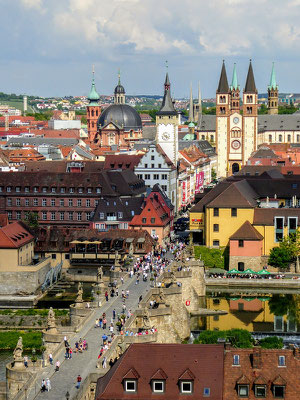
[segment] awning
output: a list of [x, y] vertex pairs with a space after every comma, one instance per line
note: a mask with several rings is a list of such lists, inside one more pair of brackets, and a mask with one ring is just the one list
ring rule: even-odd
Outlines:
[[141, 243], [145, 242], [145, 238], [138, 238], [137, 242], [140, 243]]
[[126, 243], [132, 243], [134, 239], [135, 238], [127, 238], [126, 241]]

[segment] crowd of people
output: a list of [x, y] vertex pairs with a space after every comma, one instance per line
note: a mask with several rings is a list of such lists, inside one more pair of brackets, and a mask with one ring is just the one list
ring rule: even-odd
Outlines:
[[264, 274], [246, 273], [239, 273], [241, 274], [235, 273], [229, 273], [225, 271], [223, 272], [225, 273], [209, 273], [208, 276], [209, 278], [228, 279], [226, 278], [233, 279], [238, 279], [236, 278], [243, 279], [269, 279], [267, 280], [274, 279], [283, 279], [287, 277], [283, 274], [275, 274], [277, 273], [272, 274], [272, 273], [268, 274]]

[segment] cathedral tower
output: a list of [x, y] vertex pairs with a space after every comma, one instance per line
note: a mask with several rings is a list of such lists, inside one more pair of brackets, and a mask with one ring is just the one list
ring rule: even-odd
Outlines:
[[238, 84], [237, 74], [236, 69], [236, 65], [234, 62], [234, 67], [233, 71], [232, 82], [230, 88], [231, 101], [230, 102], [230, 109], [231, 113], [236, 112], [240, 113], [240, 88]]
[[270, 80], [270, 84], [268, 87], [268, 114], [272, 115], [277, 114], [278, 114], [278, 87], [276, 83], [276, 79], [275, 72], [274, 63], [273, 61], [271, 76]]
[[171, 98], [170, 89], [170, 83], [168, 73], [166, 75], [164, 86], [164, 95], [161, 107], [156, 116], [156, 143], [159, 144], [175, 166], [177, 165], [178, 155], [178, 126], [180, 123], [180, 117], [178, 113], [175, 109]]
[[194, 106], [194, 120], [197, 124], [197, 126], [200, 130], [201, 125], [202, 115], [202, 102], [201, 98], [200, 83], [198, 85], [198, 101]]
[[216, 149], [218, 157], [218, 175], [224, 177], [227, 175], [228, 154], [228, 143], [229, 127], [230, 105], [230, 92], [228, 83], [226, 70], [224, 60], [223, 61], [219, 83], [216, 93]]
[[97, 133], [97, 121], [100, 115], [101, 111], [101, 107], [99, 103], [100, 97], [96, 90], [95, 86], [94, 73], [94, 68], [93, 70], [92, 81], [92, 85], [91, 90], [87, 98], [89, 102], [87, 106], [87, 122], [88, 136], [90, 141], [94, 141], [95, 137]]
[[119, 70], [118, 77], [118, 84], [115, 88], [114, 93], [114, 104], [125, 104], [125, 90], [123, 86], [121, 85], [120, 78], [120, 72]]
[[258, 120], [258, 98], [253, 71], [252, 64], [251, 60], [250, 60], [248, 72], [245, 87], [243, 94], [243, 165], [247, 161], [253, 151], [257, 150], [257, 142]]

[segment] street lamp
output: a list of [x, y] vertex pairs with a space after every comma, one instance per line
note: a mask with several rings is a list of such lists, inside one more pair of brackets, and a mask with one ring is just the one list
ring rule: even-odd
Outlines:
[[65, 396], [66, 398], [66, 400], [69, 400], [70, 399], [70, 395], [68, 391], [67, 391]]

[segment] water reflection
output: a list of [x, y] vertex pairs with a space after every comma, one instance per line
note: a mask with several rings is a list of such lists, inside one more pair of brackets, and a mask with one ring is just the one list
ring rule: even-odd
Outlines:
[[293, 333], [298, 331], [300, 327], [300, 314], [299, 310], [300, 302], [300, 294], [265, 294], [253, 295], [234, 292], [230, 293], [214, 293], [208, 294], [205, 298], [206, 309], [227, 311], [227, 315], [215, 315], [197, 318], [192, 323], [193, 330], [227, 330], [235, 328], [241, 329], [245, 329], [251, 332], [286, 332]]

